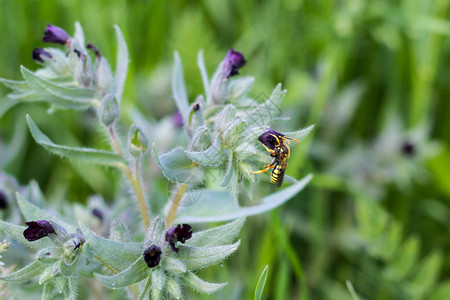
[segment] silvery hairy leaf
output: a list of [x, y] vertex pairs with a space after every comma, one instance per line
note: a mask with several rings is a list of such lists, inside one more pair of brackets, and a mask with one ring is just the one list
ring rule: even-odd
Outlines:
[[110, 239], [117, 242], [128, 243], [130, 242], [130, 237], [131, 235], [125, 223], [124, 223], [119, 219], [115, 219], [111, 222], [110, 229], [110, 234], [109, 239]]
[[261, 104], [257, 105], [254, 109], [248, 110], [242, 113], [242, 118], [244, 118], [249, 126], [258, 126], [267, 125], [271, 122], [273, 118], [281, 115], [280, 104], [286, 93], [286, 90], [281, 90], [281, 84], [278, 84], [272, 93], [268, 100]]
[[60, 145], [54, 143], [39, 129], [31, 118], [31, 117], [27, 115], [27, 120], [30, 131], [35, 141], [49, 151], [60, 156], [71, 159], [81, 161], [108, 166], [121, 167], [127, 164], [127, 161], [121, 156], [115, 153], [102, 150], [93, 149], [87, 148], [71, 147]]
[[174, 63], [172, 79], [172, 93], [176, 103], [179, 111], [182, 115], [184, 124], [188, 124], [188, 117], [189, 107], [187, 95], [184, 80], [182, 64], [178, 52], [174, 52]]
[[173, 275], [179, 275], [185, 273], [187, 270], [186, 266], [180, 261], [179, 260], [169, 256], [164, 256], [164, 257], [161, 262], [161, 266], [168, 272]]
[[242, 217], [221, 226], [214, 227], [203, 231], [198, 232], [194, 232], [191, 239], [187, 240], [185, 244], [186, 246], [203, 247], [209, 247], [223, 245], [232, 243], [238, 236], [245, 222], [245, 217]]
[[303, 189], [313, 176], [310, 174], [288, 187], [267, 196], [259, 200], [257, 204], [251, 206], [243, 207], [238, 206], [233, 198], [227, 191], [203, 190], [198, 194], [196, 203], [192, 206], [179, 208], [174, 223], [199, 223], [216, 222], [232, 220], [242, 217], [255, 215], [263, 213], [275, 208], [283, 204], [294, 196]]
[[210, 294], [215, 292], [227, 285], [227, 283], [210, 283], [205, 281], [201, 279], [193, 273], [188, 271], [186, 275], [186, 276], [183, 277], [183, 281], [191, 288], [196, 291], [200, 293], [206, 294]]
[[138, 243], [124, 243], [115, 241], [98, 236], [81, 223], [79, 223], [80, 228], [85, 236], [87, 242], [94, 253], [99, 256], [100, 259], [109, 266], [117, 271], [121, 271], [127, 268], [136, 261], [136, 259], [142, 255], [142, 245]]
[[122, 33], [119, 27], [116, 25], [114, 26], [117, 40], [117, 55], [116, 68], [114, 82], [114, 86], [115, 90], [114, 94], [120, 104], [122, 97], [123, 91], [128, 70], [129, 58], [128, 48]]
[[210, 84], [206, 68], [204, 60], [203, 50], [200, 50], [197, 57], [197, 62], [201, 75], [204, 88], [205, 92], [205, 95], [209, 95], [210, 91]]
[[203, 173], [192, 161], [187, 155], [182, 148], [178, 147], [173, 149], [167, 153], [160, 156], [158, 156], [157, 150], [155, 144], [153, 144], [151, 153], [153, 157], [157, 162], [159, 166], [166, 178], [174, 182], [178, 182], [185, 183], [193, 185], [199, 185], [203, 180]]
[[242, 77], [231, 80], [228, 87], [228, 97], [231, 102], [238, 100], [246, 95], [251, 89], [253, 85], [254, 81], [254, 77], [250, 76], [244, 76], [246, 77]]
[[5, 281], [23, 282], [31, 279], [40, 275], [47, 267], [48, 266], [39, 261], [34, 261], [32, 263], [17, 271], [12, 273], [5, 276], [0, 276], [0, 280]]
[[111, 276], [102, 275], [97, 273], [96, 272], [95, 277], [105, 285], [110, 288], [119, 288], [126, 287], [133, 284], [141, 281], [148, 276], [149, 276], [150, 270], [143, 259], [141, 257], [126, 269], [121, 272]]
[[209, 247], [193, 247], [182, 245], [180, 245], [180, 249], [178, 255], [180, 261], [186, 266], [188, 270], [193, 270], [205, 267], [219, 262], [223, 260], [237, 250], [240, 244], [240, 240], [234, 244]]
[[182, 299], [182, 294], [180, 285], [175, 278], [169, 277], [167, 281], [167, 284], [166, 289], [169, 295], [175, 299]]
[[97, 92], [93, 89], [68, 87], [56, 84], [49, 81], [36, 75], [32, 72], [23, 66], [22, 65], [21, 71], [24, 78], [37, 94], [46, 95], [51, 95], [58, 98], [73, 102], [87, 105], [91, 105], [100, 98]]
[[216, 138], [212, 145], [206, 150], [197, 152], [185, 151], [186, 155], [193, 161], [203, 166], [208, 167], [216, 167], [222, 165], [226, 161], [227, 157], [221, 145], [220, 141]]

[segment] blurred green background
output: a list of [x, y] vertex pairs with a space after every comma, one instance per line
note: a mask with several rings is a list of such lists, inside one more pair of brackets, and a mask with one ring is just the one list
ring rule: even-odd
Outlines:
[[[242, 235], [243, 243], [237, 254], [222, 267], [218, 266], [204, 272], [205, 278], [229, 281], [228, 287], [216, 296], [191, 295], [190, 299], [252, 299], [257, 280], [265, 265], [270, 264], [268, 281], [264, 293], [265, 299], [350, 299], [349, 281], [362, 299], [450, 299], [450, 125], [448, 96], [450, 92], [450, 41], [449, 0], [359, 0], [337, 1], [323, 0], [141, 1], [133, 0], [105, 1], [36, 1], [2, 0], [0, 4], [0, 78], [20, 79], [19, 65], [36, 68], [31, 57], [32, 48], [45, 46], [41, 40], [46, 24], [51, 23], [73, 32], [75, 20], [81, 21], [87, 41], [93, 42], [114, 66], [115, 53], [114, 24], [120, 25], [128, 44], [131, 61], [124, 97], [123, 124], [132, 122], [126, 112], [136, 106], [152, 122], [171, 115], [175, 110], [170, 91], [170, 75], [174, 51], [179, 51], [183, 62], [186, 81], [191, 102], [203, 89], [196, 61], [197, 51], [204, 49], [206, 65], [210, 75], [230, 47], [243, 52], [248, 62], [240, 74], [256, 77], [251, 96], [268, 95], [280, 81], [288, 92], [281, 109], [289, 120], [272, 125], [278, 131], [289, 131], [315, 124], [314, 133], [301, 144], [293, 146], [287, 174], [298, 178], [310, 172], [316, 175], [306, 190], [274, 212], [249, 219]], [[62, 198], [84, 203], [90, 194], [99, 193], [110, 201], [119, 188], [117, 184], [120, 174], [108, 169], [72, 164], [51, 155], [34, 143], [25, 124], [25, 114], [29, 112], [43, 131], [60, 144], [103, 147], [107, 140], [98, 134], [93, 114], [62, 111], [47, 115], [45, 105], [20, 104], [3, 113], [4, 105], [0, 110], [0, 165], [2, 170], [14, 176], [23, 184], [35, 178], [49, 199]], [[162, 178], [155, 188], [163, 190], [167, 184]], [[0, 96], [4, 97], [9, 90], [0, 86]], [[269, 185], [266, 192], [275, 189]]]

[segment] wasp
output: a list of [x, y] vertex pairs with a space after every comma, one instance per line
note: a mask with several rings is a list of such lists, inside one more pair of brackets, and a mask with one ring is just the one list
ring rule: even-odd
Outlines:
[[276, 183], [277, 187], [281, 187], [284, 177], [285, 172], [287, 165], [287, 160], [290, 155], [290, 140], [300, 143], [299, 141], [293, 138], [287, 137], [283, 134], [277, 132], [272, 129], [270, 129], [262, 134], [258, 139], [270, 154], [270, 156], [274, 158], [273, 161], [262, 170], [251, 172], [253, 174], [263, 173], [273, 168], [271, 175], [270, 180], [271, 183]]

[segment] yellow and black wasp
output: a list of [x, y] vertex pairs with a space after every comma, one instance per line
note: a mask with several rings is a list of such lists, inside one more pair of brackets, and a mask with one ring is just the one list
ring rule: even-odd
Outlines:
[[274, 157], [273, 161], [262, 170], [251, 172], [253, 174], [263, 173], [273, 168], [270, 180], [271, 183], [276, 183], [277, 187], [281, 187], [284, 178], [285, 170], [287, 166], [287, 160], [290, 155], [290, 139], [299, 143], [299, 141], [293, 138], [287, 137], [283, 134], [277, 132], [272, 129], [269, 129], [258, 138], [265, 148], [270, 154], [270, 156]]

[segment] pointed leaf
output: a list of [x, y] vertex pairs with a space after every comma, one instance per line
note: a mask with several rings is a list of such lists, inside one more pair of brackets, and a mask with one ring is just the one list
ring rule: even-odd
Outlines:
[[143, 249], [142, 245], [138, 243], [123, 243], [100, 237], [95, 234], [84, 225], [80, 221], [79, 225], [85, 237], [91, 248], [99, 257], [102, 261], [117, 271], [121, 271], [126, 269], [142, 255]]
[[172, 150], [171, 151], [160, 156], [158, 156], [157, 150], [155, 144], [153, 144], [151, 153], [153, 157], [157, 162], [161, 170], [166, 178], [174, 182], [185, 183], [192, 185], [197, 185], [203, 182], [203, 174], [201, 170], [195, 166], [195, 164], [188, 158], [183, 149], [179, 147]]
[[223, 164], [226, 161], [227, 157], [224, 151], [221, 146], [221, 144], [217, 138], [210, 148], [203, 151], [195, 152], [185, 151], [186, 155], [193, 161], [201, 165], [209, 167], [216, 167]]
[[199, 269], [219, 262], [223, 260], [237, 250], [241, 242], [239, 241], [231, 245], [228, 245], [212, 247], [192, 247], [180, 245], [180, 249], [178, 255], [180, 261], [186, 266], [188, 270]]
[[191, 239], [187, 240], [185, 244], [186, 246], [205, 247], [217, 246], [222, 245], [233, 243], [239, 234], [245, 222], [245, 216], [240, 218], [226, 224], [219, 226], [206, 230], [194, 233]]
[[286, 90], [281, 90], [281, 84], [278, 84], [272, 93], [269, 99], [263, 103], [259, 105], [254, 109], [249, 111], [245, 111], [243, 117], [247, 122], [248, 126], [256, 125], [261, 126], [262, 124], [267, 125], [270, 123], [273, 118], [279, 116], [281, 113], [280, 104], [286, 93]]
[[179, 275], [185, 273], [187, 270], [185, 265], [180, 261], [179, 260], [169, 256], [164, 256], [161, 262], [161, 266], [168, 272], [173, 275]]
[[286, 137], [294, 138], [298, 140], [298, 141], [302, 141], [305, 138], [311, 133], [315, 126], [316, 125], [312, 125], [300, 130], [292, 132], [288, 132], [284, 133]]
[[26, 81], [20, 81], [10, 80], [2, 78], [0, 78], [0, 83], [9, 88], [13, 90], [24, 92], [29, 92], [32, 90]]
[[44, 286], [41, 298], [41, 300], [51, 300], [52, 296], [52, 293], [54, 289], [54, 284], [50, 282], [49, 282], [44, 285]]
[[30, 131], [35, 141], [49, 151], [53, 153], [69, 159], [72, 159], [92, 163], [103, 165], [110, 166], [120, 167], [127, 164], [126, 160], [121, 156], [115, 153], [101, 150], [86, 148], [70, 147], [56, 144], [51, 141], [36, 125], [29, 115], [27, 115], [27, 120]]
[[119, 273], [112, 276], [107, 276], [95, 273], [95, 277], [99, 280], [105, 285], [110, 288], [119, 288], [126, 287], [132, 284], [137, 283], [141, 281], [145, 278], [149, 276], [149, 269], [144, 260], [140, 258], [125, 270]]
[[194, 205], [187, 207], [179, 207], [175, 221], [172, 223], [195, 223], [218, 222], [232, 220], [242, 217], [260, 214], [275, 208], [283, 204], [294, 196], [304, 188], [309, 182], [314, 177], [310, 174], [305, 177], [301, 180], [286, 188], [265, 197], [259, 201], [259, 204], [246, 207], [241, 207], [236, 205], [235, 201], [228, 192], [211, 190], [202, 190], [195, 195], [198, 198]]
[[119, 219], [115, 219], [111, 222], [110, 229], [110, 239], [117, 242], [127, 243], [130, 242], [130, 233], [126, 225]]
[[67, 262], [66, 262], [65, 258], [62, 259], [60, 265], [60, 270], [63, 275], [67, 277], [68, 277], [72, 276], [76, 268], [78, 261], [78, 257], [79, 259], [78, 255], [71, 263]]
[[254, 295], [254, 300], [260, 300], [262, 296], [267, 277], [269, 265], [266, 265], [266, 266], [261, 274], [256, 287]]
[[201, 279], [191, 272], [188, 271], [184, 277], [182, 277], [182, 279], [186, 284], [188, 286], [194, 290], [201, 293], [206, 294], [210, 294], [215, 292], [219, 290], [224, 287], [228, 283], [210, 283], [205, 281]]
[[388, 278], [393, 281], [399, 281], [405, 278], [412, 269], [418, 260], [420, 249], [420, 242], [419, 238], [415, 236], [411, 236], [403, 244], [395, 255], [396, 259], [392, 260], [390, 264], [387, 265], [383, 273]]
[[188, 117], [189, 107], [187, 95], [184, 80], [182, 64], [178, 52], [174, 52], [174, 63], [172, 79], [172, 92], [179, 111], [182, 114], [184, 123], [187, 124], [188, 122]]
[[144, 300], [147, 295], [148, 294], [151, 283], [151, 277], [148, 277], [148, 278], [142, 291], [138, 299], [139, 300]]
[[41, 274], [47, 267], [48, 266], [38, 261], [34, 261], [34, 262], [17, 271], [7, 275], [8, 276], [0, 276], [0, 280], [7, 281], [21, 282], [29, 280]]
[[180, 285], [174, 278], [170, 277], [168, 277], [166, 289], [170, 296], [171, 296], [175, 299], [182, 299], [182, 294]]
[[162, 291], [164, 289], [167, 279], [167, 277], [163, 270], [160, 268], [155, 268], [151, 273], [152, 282], [152, 286]]
[[234, 79], [235, 80], [230, 81], [228, 89], [228, 98], [232, 100], [230, 101], [236, 100], [247, 94], [251, 89], [253, 85], [254, 81], [254, 77], [250, 76], [244, 76], [246, 77], [242, 77]]
[[75, 24], [75, 28], [74, 37], [79, 43], [83, 48], [85, 44], [85, 38], [83, 30], [81, 25], [80, 22], [76, 21]]
[[23, 226], [19, 226], [0, 220], [0, 231], [1, 231], [15, 240], [29, 248], [34, 250], [38, 250], [47, 247], [48, 245], [54, 243], [47, 237], [45, 237], [41, 239], [31, 242], [30, 242], [24, 238], [23, 234], [24, 230], [28, 227]]
[[38, 207], [26, 200], [23, 196], [18, 193], [16, 193], [17, 200], [20, 210], [26, 221], [30, 221], [43, 220], [51, 221], [61, 226], [66, 230], [70, 232], [76, 232], [76, 227], [62, 220], [58, 217], [47, 212]]
[[128, 70], [129, 61], [129, 57], [128, 48], [123, 35], [119, 27], [116, 24], [114, 27], [116, 32], [117, 44], [117, 56], [115, 77], [114, 81], [115, 91], [114, 95], [119, 102], [121, 101], [123, 92]]
[[52, 82], [40, 77], [23, 66], [21, 66], [21, 71], [24, 78], [27, 82], [33, 89], [37, 94], [45, 95], [49, 94], [59, 98], [64, 99], [69, 101], [92, 105], [95, 100], [101, 99], [97, 92], [93, 89], [68, 87], [56, 84]]
[[205, 65], [204, 59], [203, 50], [200, 50], [197, 57], [197, 62], [201, 75], [204, 88], [205, 92], [205, 95], [209, 95], [210, 91], [210, 86], [209, 79]]

